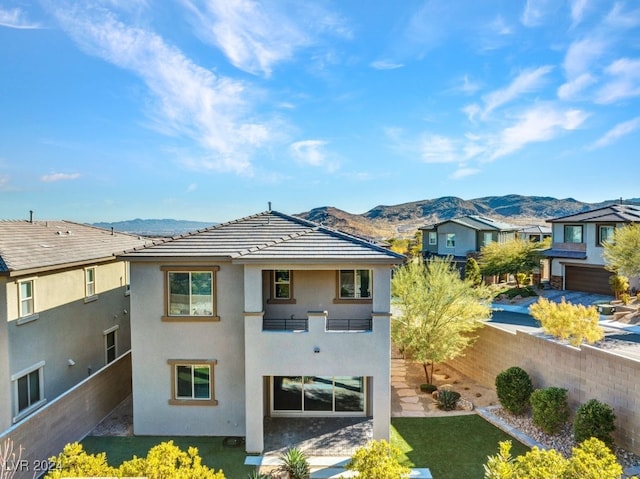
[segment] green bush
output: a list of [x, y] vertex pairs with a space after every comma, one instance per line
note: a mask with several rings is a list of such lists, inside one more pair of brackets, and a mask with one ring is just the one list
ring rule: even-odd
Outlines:
[[529, 403], [529, 399], [533, 391], [532, 383], [528, 374], [520, 367], [514, 366], [503, 371], [497, 375], [495, 380], [496, 392], [498, 399], [505, 410], [515, 415], [520, 415], [526, 410]]
[[306, 454], [299, 449], [294, 447], [289, 449], [281, 455], [282, 466], [280, 466], [281, 470], [287, 473], [290, 479], [308, 479], [310, 474], [310, 466]]
[[401, 479], [409, 477], [410, 469], [400, 464], [401, 451], [384, 440], [373, 440], [367, 446], [357, 449], [348, 464], [345, 466], [347, 470], [357, 471], [359, 477], [369, 479]]
[[437, 390], [437, 386], [433, 385], [435, 384], [426, 383], [422, 383], [424, 384], [420, 384], [420, 389], [422, 392], [430, 394]]
[[457, 402], [460, 397], [460, 393], [452, 390], [444, 389], [438, 392], [438, 396], [437, 403], [439, 409], [447, 411], [453, 410], [456, 408]]
[[600, 440], [610, 447], [614, 444], [611, 434], [615, 429], [615, 414], [610, 406], [595, 399], [591, 399], [586, 403], [580, 406], [577, 410], [573, 425], [574, 437], [576, 442], [580, 443], [593, 437]]
[[548, 434], [554, 434], [558, 433], [569, 418], [569, 409], [566, 389], [555, 387], [549, 387], [542, 389], [538, 389], [533, 392], [530, 397], [530, 402], [532, 410], [532, 415], [533, 423]]

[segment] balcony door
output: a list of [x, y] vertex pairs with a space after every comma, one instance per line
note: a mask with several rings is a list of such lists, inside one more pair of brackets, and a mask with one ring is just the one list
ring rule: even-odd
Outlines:
[[365, 416], [365, 377], [351, 376], [274, 376], [271, 382], [271, 412], [273, 416], [297, 416], [301, 415], [314, 416], [343, 415], [348, 416]]

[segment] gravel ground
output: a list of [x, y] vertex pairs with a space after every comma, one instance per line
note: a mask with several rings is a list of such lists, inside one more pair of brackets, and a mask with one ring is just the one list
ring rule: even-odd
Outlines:
[[[547, 448], [552, 448], [556, 450], [566, 457], [571, 456], [572, 448], [578, 446], [573, 438], [572, 425], [568, 422], [559, 434], [553, 435], [546, 434], [533, 424], [530, 412], [521, 416], [515, 416], [507, 412], [502, 407], [497, 407], [490, 412], [509, 425]], [[637, 455], [616, 446], [614, 452], [619, 462], [625, 470], [640, 468], [640, 456]]]

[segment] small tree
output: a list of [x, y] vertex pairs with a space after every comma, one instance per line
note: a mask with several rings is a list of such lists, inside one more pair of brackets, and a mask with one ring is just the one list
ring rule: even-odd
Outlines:
[[435, 363], [451, 359], [462, 353], [475, 339], [471, 334], [491, 316], [490, 300], [491, 294], [488, 288], [482, 286], [474, 288], [470, 283], [461, 279], [459, 273], [448, 259], [435, 258], [424, 263], [419, 257], [401, 267], [395, 272], [392, 282], [392, 292], [398, 300], [400, 315], [392, 322], [392, 336], [394, 341], [407, 357], [420, 362], [423, 366], [427, 383], [431, 383]]
[[626, 292], [629, 288], [629, 281], [627, 277], [623, 275], [619, 274], [613, 274], [609, 279], [609, 283], [616, 299], [620, 299], [621, 295]]
[[635, 277], [640, 276], [640, 223], [635, 223], [614, 229], [613, 241], [604, 242], [603, 258], [605, 258], [606, 268], [611, 271], [629, 277]]
[[359, 448], [346, 466], [346, 469], [351, 470], [358, 471], [359, 477], [370, 479], [400, 479], [409, 477], [410, 469], [400, 464], [400, 458], [401, 454], [400, 450], [383, 440], [379, 441], [374, 440], [365, 447]]
[[465, 268], [465, 279], [475, 286], [479, 286], [482, 282], [482, 277], [479, 265], [477, 261], [471, 257], [466, 261]]
[[540, 298], [537, 302], [530, 306], [529, 310], [532, 317], [539, 321], [545, 333], [549, 334], [562, 340], [567, 340], [572, 346], [578, 346], [584, 342], [591, 344], [601, 340], [604, 336], [604, 330], [599, 324], [600, 316], [595, 306], [576, 305], [566, 302], [564, 297], [560, 303], [550, 301], [545, 298]]
[[494, 275], [511, 274], [515, 276], [517, 288], [521, 287], [518, 277], [518, 273], [524, 273], [529, 274], [539, 267], [541, 258], [540, 245], [534, 242], [524, 241], [515, 239], [504, 242], [493, 242], [486, 245], [481, 248], [480, 264], [481, 270], [483, 275]]

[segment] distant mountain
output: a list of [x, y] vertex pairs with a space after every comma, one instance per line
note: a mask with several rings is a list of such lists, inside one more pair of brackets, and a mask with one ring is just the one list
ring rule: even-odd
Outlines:
[[[443, 197], [389, 206], [380, 205], [362, 214], [351, 214], [333, 207], [321, 207], [296, 215], [352, 234], [378, 239], [386, 239], [394, 237], [411, 237], [419, 227], [457, 217], [469, 215], [487, 216], [497, 220], [519, 225], [545, 224], [547, 219], [569, 215], [619, 202], [621, 200], [612, 200], [599, 203], [587, 203], [578, 201], [572, 198], [560, 199], [549, 197], [513, 195], [493, 196], [467, 200], [456, 197]], [[628, 203], [640, 203], [640, 199], [623, 200]]]
[[151, 237], [170, 237], [201, 229], [211, 227], [217, 223], [211, 222], [206, 222], [170, 219], [141, 219], [137, 219], [114, 222], [103, 222], [93, 223], [93, 226], [109, 229], [113, 228], [116, 231]]

